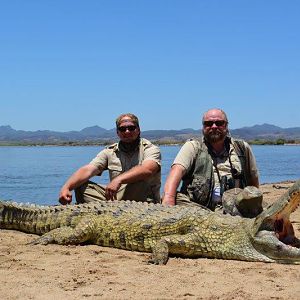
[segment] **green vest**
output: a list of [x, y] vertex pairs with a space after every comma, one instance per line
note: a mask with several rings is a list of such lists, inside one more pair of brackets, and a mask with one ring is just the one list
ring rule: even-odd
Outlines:
[[[180, 192], [187, 195], [192, 201], [207, 207], [213, 209], [212, 201], [212, 194], [214, 186], [214, 177], [212, 159], [208, 151], [206, 144], [202, 141], [196, 140], [199, 144], [199, 149], [193, 166], [190, 172], [183, 177], [183, 181], [182, 186]], [[241, 163], [241, 169], [242, 169], [240, 181], [240, 185], [242, 188], [248, 185], [249, 177], [250, 172], [249, 171], [247, 160], [246, 150], [244, 142], [241, 140], [236, 140], [229, 138], [228, 142], [232, 144], [238, 156]]]

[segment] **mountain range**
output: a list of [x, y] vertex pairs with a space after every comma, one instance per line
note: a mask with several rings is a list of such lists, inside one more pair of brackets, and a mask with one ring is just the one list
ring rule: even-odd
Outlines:
[[[0, 126], [0, 142], [50, 143], [67, 142], [86, 142], [90, 141], [99, 142], [109, 142], [117, 139], [116, 131], [115, 128], [111, 129], [107, 129], [97, 126], [97, 125], [85, 128], [79, 131], [75, 131], [61, 132], [48, 130], [26, 131], [13, 129], [10, 125]], [[230, 132], [233, 137], [244, 139], [248, 141], [259, 140], [271, 140], [271, 141], [280, 139], [300, 141], [300, 127], [286, 128], [282, 128], [274, 125], [266, 124], [250, 126], [237, 129], [231, 129]], [[142, 130], [142, 136], [153, 141], [168, 141], [181, 142], [189, 138], [201, 136], [201, 129], [194, 130], [196, 129], [186, 128], [188, 129], [174, 130]]]

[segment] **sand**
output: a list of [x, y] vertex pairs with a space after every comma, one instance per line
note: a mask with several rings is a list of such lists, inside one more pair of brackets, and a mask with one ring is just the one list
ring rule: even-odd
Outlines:
[[[90, 245], [85, 246], [35, 245], [25, 245], [36, 236], [15, 231], [0, 230], [0, 299], [7, 299], [300, 299], [300, 265], [291, 265], [260, 263], [203, 258], [195, 259], [170, 258], [166, 266], [149, 265], [147, 261], [150, 254], [133, 252]], [[287, 181], [282, 183], [261, 185], [264, 196], [264, 201], [271, 202], [278, 198], [292, 183]], [[300, 238], [300, 209], [291, 216], [296, 234]]]

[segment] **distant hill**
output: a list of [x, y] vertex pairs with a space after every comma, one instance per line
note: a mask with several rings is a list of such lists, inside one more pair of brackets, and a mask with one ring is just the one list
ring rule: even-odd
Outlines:
[[[118, 139], [117, 137], [115, 129], [105, 129], [96, 125], [94, 126], [85, 128], [79, 131], [57, 132], [58, 131], [44, 130], [32, 131], [16, 130], [7, 124], [6, 126], [0, 126], [0, 142], [46, 143], [73, 142], [87, 142], [91, 141], [98, 142], [110, 142]], [[288, 128], [281, 128], [277, 126], [268, 124], [250, 126], [231, 130], [231, 136], [244, 139], [248, 141], [259, 140], [275, 140], [280, 139], [300, 141], [300, 127]], [[177, 130], [146, 130], [142, 132], [142, 136], [148, 139], [161, 142], [166, 141], [182, 142], [189, 138], [198, 137], [202, 134], [200, 129], [197, 130], [188, 128], [187, 129]]]
[[102, 141], [116, 139], [117, 137], [114, 129], [108, 130], [98, 126], [94, 126], [85, 128], [80, 131], [75, 131], [61, 132], [46, 130], [30, 131], [16, 130], [8, 126], [0, 126], [0, 141], [17, 142], [47, 142], [52, 143], [65, 141], [93, 141], [91, 140]]
[[251, 127], [243, 127], [239, 129], [235, 129], [231, 131], [232, 136], [245, 139], [246, 140], [274, 140], [278, 139], [293, 140], [300, 140], [300, 127], [288, 128], [283, 128], [273, 125], [267, 124], [263, 124], [261, 125], [255, 125]]

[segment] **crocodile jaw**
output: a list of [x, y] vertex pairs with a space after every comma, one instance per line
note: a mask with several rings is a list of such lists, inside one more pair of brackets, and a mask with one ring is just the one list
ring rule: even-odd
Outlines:
[[298, 180], [279, 200], [268, 207], [258, 216], [256, 218], [254, 222], [253, 241], [253, 245], [257, 251], [268, 257], [270, 259], [279, 263], [287, 263], [300, 264], [300, 240], [295, 235], [293, 227], [290, 221], [290, 215], [300, 206], [300, 180]]

